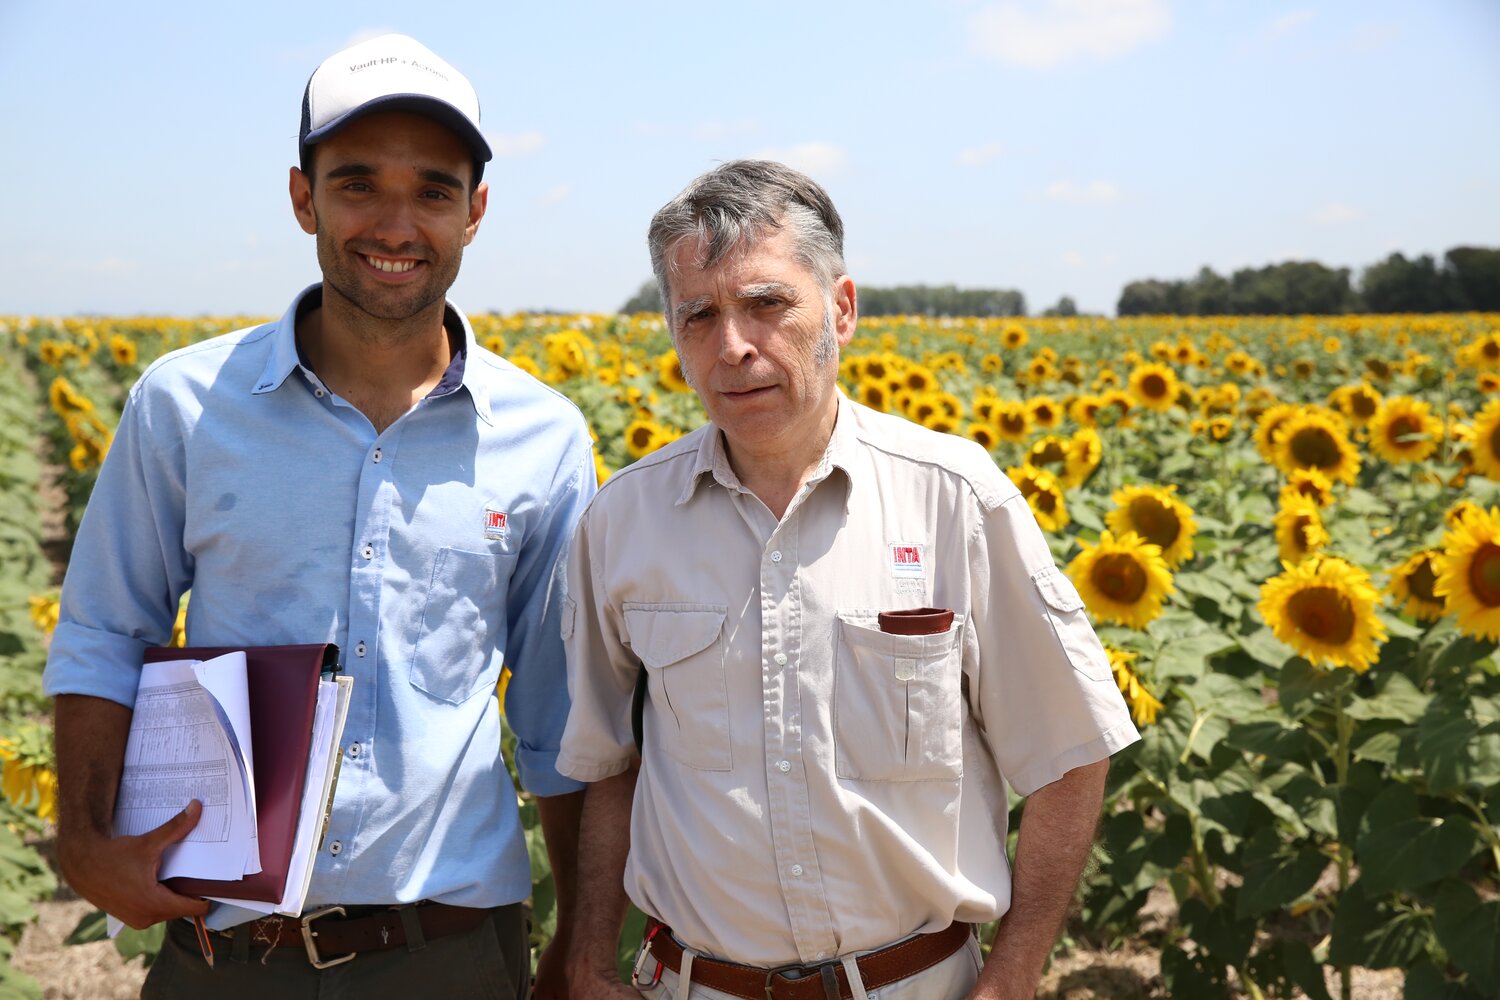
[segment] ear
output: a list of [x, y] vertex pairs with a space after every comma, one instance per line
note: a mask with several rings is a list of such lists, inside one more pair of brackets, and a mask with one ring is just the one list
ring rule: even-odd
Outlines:
[[488, 182], [482, 182], [476, 188], [471, 196], [468, 218], [463, 242], [466, 247], [471, 243], [478, 230], [481, 221], [487, 208], [487, 202], [489, 187]]
[[312, 197], [312, 180], [299, 167], [290, 167], [289, 192], [294, 212], [300, 226], [308, 235], [315, 235], [317, 231], [317, 219]]
[[835, 280], [833, 288], [833, 307], [836, 315], [835, 324], [836, 337], [840, 348], [846, 347], [853, 338], [857, 323], [857, 290], [853, 279], [847, 275], [843, 275]]

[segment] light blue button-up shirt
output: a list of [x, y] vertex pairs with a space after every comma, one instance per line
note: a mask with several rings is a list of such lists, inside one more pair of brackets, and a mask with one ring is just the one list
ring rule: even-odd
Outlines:
[[[337, 396], [298, 358], [294, 321], [320, 300], [320, 285], [300, 294], [280, 320], [187, 347], [155, 362], [132, 389], [75, 542], [45, 675], [47, 694], [87, 694], [133, 705], [143, 649], [168, 641], [180, 595], [191, 588], [187, 624], [189, 644], [223, 646], [334, 642], [354, 683], [334, 809], [314, 871], [308, 905], [436, 901], [488, 908], [525, 899], [530, 891], [529, 863], [514, 792], [500, 752], [501, 724], [495, 688], [504, 664], [512, 671], [504, 707], [519, 744], [516, 761], [524, 788], [543, 796], [583, 787], [556, 772], [555, 761], [569, 706], [560, 629], [565, 551], [577, 519], [597, 488], [587, 423], [570, 401], [477, 345], [467, 319], [449, 305], [445, 323], [465, 344], [434, 391], [379, 435], [362, 412]], [[212, 922], [227, 926], [236, 915], [221, 911]]]

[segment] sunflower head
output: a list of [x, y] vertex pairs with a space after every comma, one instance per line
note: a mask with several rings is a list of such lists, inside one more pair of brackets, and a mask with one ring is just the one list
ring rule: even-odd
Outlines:
[[1024, 402], [1012, 400], [1002, 400], [995, 406], [994, 418], [1001, 440], [1016, 443], [1024, 443], [1029, 436], [1032, 426], [1031, 413]]
[[1444, 534], [1440, 545], [1441, 553], [1435, 558], [1436, 582], [1432, 590], [1456, 614], [1460, 630], [1472, 636], [1493, 640], [1500, 639], [1500, 508], [1465, 515]]
[[1311, 500], [1320, 508], [1328, 506], [1333, 500], [1332, 485], [1328, 477], [1316, 469], [1309, 468], [1295, 470], [1288, 476], [1286, 485], [1282, 488], [1280, 506], [1286, 506], [1287, 497], [1294, 495], [1304, 497]]
[[1055, 435], [1045, 435], [1034, 443], [1027, 452], [1026, 460], [1028, 464], [1038, 467], [1049, 467], [1058, 474], [1065, 472], [1068, 455], [1068, 440]]
[[1432, 414], [1430, 403], [1404, 396], [1393, 396], [1383, 402], [1369, 424], [1371, 447], [1386, 461], [1396, 463], [1423, 461], [1432, 455], [1440, 443], [1443, 430], [1442, 421]]
[[1318, 505], [1310, 498], [1300, 495], [1285, 495], [1274, 521], [1274, 533], [1278, 544], [1279, 558], [1285, 562], [1296, 563], [1317, 552], [1329, 543], [1330, 537], [1323, 523]]
[[1112, 499], [1117, 506], [1106, 518], [1109, 528], [1118, 535], [1134, 532], [1149, 542], [1158, 546], [1167, 565], [1174, 569], [1193, 556], [1193, 540], [1197, 527], [1191, 509], [1175, 495], [1176, 485], [1124, 487], [1113, 494]]
[[1167, 412], [1176, 403], [1179, 392], [1179, 381], [1174, 371], [1164, 364], [1152, 363], [1139, 366], [1132, 371], [1129, 381], [1129, 391], [1136, 401], [1145, 407], [1157, 412]]
[[1298, 469], [1316, 469], [1332, 479], [1339, 479], [1352, 486], [1358, 474], [1360, 462], [1358, 453], [1349, 439], [1341, 420], [1331, 411], [1313, 407], [1302, 407], [1281, 422], [1273, 435], [1275, 463], [1285, 476]]
[[1434, 590], [1436, 582], [1435, 558], [1439, 555], [1441, 550], [1431, 547], [1414, 553], [1401, 563], [1392, 573], [1388, 588], [1398, 607], [1405, 613], [1424, 621], [1436, 620], [1444, 614], [1445, 608], [1443, 599], [1437, 596]]
[[1135, 653], [1119, 650], [1106, 646], [1105, 650], [1115, 681], [1130, 710], [1133, 720], [1138, 726], [1153, 724], [1163, 704], [1146, 689], [1134, 669]]
[[1173, 590], [1171, 573], [1158, 547], [1132, 532], [1117, 536], [1106, 530], [1095, 545], [1084, 544], [1083, 551], [1068, 564], [1067, 573], [1078, 589], [1091, 613], [1098, 619], [1141, 629], [1161, 614], [1164, 600]]
[[1062, 489], [1057, 477], [1047, 470], [1028, 464], [1007, 469], [1007, 475], [1026, 499], [1040, 526], [1047, 531], [1059, 531], [1070, 522]]
[[1284, 564], [1284, 572], [1263, 584], [1257, 610], [1276, 636], [1316, 666], [1347, 666], [1359, 672], [1367, 670], [1378, 658], [1378, 647], [1386, 638], [1386, 628], [1376, 615], [1379, 596], [1365, 571], [1341, 559], [1330, 557], [1313, 557], [1296, 564]]
[[1472, 426], [1473, 435], [1471, 455], [1475, 471], [1489, 479], [1500, 481], [1500, 399], [1494, 399], [1485, 405], [1475, 417]]
[[1062, 409], [1052, 397], [1042, 394], [1027, 401], [1027, 406], [1034, 424], [1043, 429], [1053, 429], [1061, 422], [1062, 414]]

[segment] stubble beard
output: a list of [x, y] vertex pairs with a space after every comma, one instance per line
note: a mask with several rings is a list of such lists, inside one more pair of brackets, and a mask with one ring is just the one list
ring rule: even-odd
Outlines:
[[361, 270], [357, 251], [335, 246], [325, 230], [319, 228], [316, 235], [317, 253], [326, 290], [330, 289], [370, 320], [357, 325], [374, 337], [386, 341], [404, 322], [445, 301], [446, 294], [456, 278], [461, 261], [462, 245], [457, 246], [452, 256], [444, 258], [425, 251], [421, 255], [431, 273], [427, 280], [408, 288], [374, 286]]

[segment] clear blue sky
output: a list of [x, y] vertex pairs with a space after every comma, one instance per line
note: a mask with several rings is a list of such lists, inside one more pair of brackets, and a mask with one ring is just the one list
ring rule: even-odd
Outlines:
[[502, 156], [489, 167], [490, 210], [451, 297], [466, 309], [616, 309], [649, 274], [643, 235], [651, 213], [695, 175], [726, 158], [765, 154], [803, 167], [827, 187], [845, 218], [850, 271], [865, 285], [923, 282], [1021, 289], [1034, 312], [1070, 293], [1084, 309], [1111, 313], [1123, 283], [1137, 277], [1188, 277], [1203, 263], [1222, 271], [1296, 257], [1358, 268], [1395, 251], [1438, 254], [1456, 244], [1500, 245], [1500, 2], [1489, 0], [1262, 2], [1258, 0], [1057, 0], [891, 2], [330, 4], [265, 0], [248, 3], [0, 1], [0, 313], [276, 313], [317, 274], [313, 243], [297, 228], [285, 196], [304, 84], [318, 60], [352, 40], [388, 29], [413, 34], [471, 77], [481, 96], [485, 129]]

